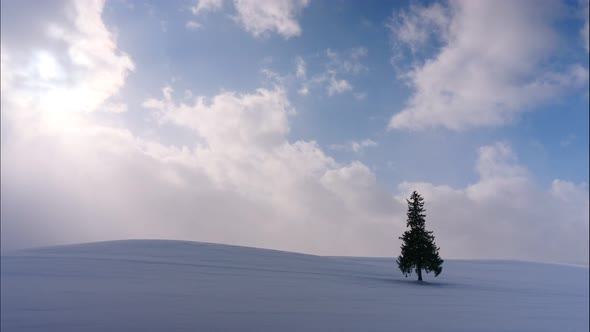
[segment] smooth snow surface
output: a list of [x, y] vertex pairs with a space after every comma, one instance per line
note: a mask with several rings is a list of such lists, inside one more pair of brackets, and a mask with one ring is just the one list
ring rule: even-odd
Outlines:
[[178, 241], [136, 240], [95, 243], [21, 251], [1, 257], [1, 332], [21, 331], [588, 331], [589, 319], [588, 268], [558, 265], [504, 261], [446, 261], [441, 276], [426, 275], [426, 283], [416, 283], [415, 276], [405, 279], [395, 265], [394, 259], [325, 257], [243, 247]]

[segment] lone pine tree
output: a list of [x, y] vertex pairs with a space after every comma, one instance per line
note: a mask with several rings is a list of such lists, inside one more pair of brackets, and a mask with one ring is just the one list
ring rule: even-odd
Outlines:
[[408, 201], [407, 199], [408, 206], [407, 219], [407, 226], [410, 230], [406, 230], [400, 238], [403, 242], [401, 248], [401, 253], [397, 260], [398, 265], [400, 269], [406, 277], [414, 271], [418, 274], [418, 281], [422, 281], [422, 269], [427, 273], [433, 272], [437, 277], [442, 271], [442, 265], [443, 261], [438, 254], [439, 249], [434, 242], [434, 236], [431, 231], [427, 231], [425, 227], [425, 212], [423, 199], [415, 190]]

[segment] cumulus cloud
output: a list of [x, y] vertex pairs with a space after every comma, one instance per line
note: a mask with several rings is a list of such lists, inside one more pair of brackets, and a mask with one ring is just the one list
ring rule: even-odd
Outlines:
[[217, 95], [208, 104], [204, 97], [197, 98], [192, 105], [174, 105], [171, 95], [172, 90], [164, 89], [164, 100], [150, 99], [144, 102], [144, 107], [160, 109], [161, 113], [161, 120], [192, 129], [207, 141], [209, 147], [221, 151], [228, 150], [229, 153], [236, 153], [253, 148], [270, 148], [280, 145], [289, 131], [287, 115], [294, 113], [283, 89], [277, 87], [275, 90], [259, 89], [253, 94], [237, 94], [233, 92], [228, 92]]
[[300, 35], [302, 30], [296, 18], [301, 12], [310, 2], [310, 0], [273, 0], [269, 1], [253, 0], [234, 0], [234, 5], [237, 12], [235, 19], [243, 26], [245, 30], [257, 37], [263, 37], [272, 32], [276, 32], [286, 39]]
[[[528, 111], [540, 103], [550, 101], [564, 95], [568, 90], [583, 87], [588, 81], [588, 71], [580, 64], [571, 64], [563, 66], [547, 66], [547, 60], [557, 52], [559, 37], [553, 25], [564, 10], [560, 3], [535, 1], [468, 1], [456, 0], [444, 6], [437, 4], [424, 7], [415, 6], [394, 16], [389, 26], [396, 50], [406, 44], [414, 54], [426, 44], [439, 46], [428, 50], [435, 55], [414, 63], [409, 70], [403, 71], [399, 74], [414, 91], [404, 108], [392, 117], [389, 128], [418, 129], [440, 126], [455, 130], [477, 127], [502, 125], [514, 120], [521, 112]], [[396, 51], [393, 61], [398, 60], [400, 53]]]
[[[326, 171], [319, 181], [329, 190], [343, 201], [347, 207], [356, 210], [360, 210], [362, 214], [369, 210], [373, 214], [386, 216], [401, 213], [402, 204], [396, 205], [390, 204], [391, 195], [382, 190], [378, 184], [375, 175], [367, 166], [360, 162], [356, 161], [346, 166]], [[395, 219], [400, 220], [402, 216], [396, 215]]]

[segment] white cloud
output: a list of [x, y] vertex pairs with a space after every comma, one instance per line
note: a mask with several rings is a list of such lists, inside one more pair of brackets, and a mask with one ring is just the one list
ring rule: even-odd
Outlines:
[[245, 30], [257, 37], [266, 37], [270, 32], [275, 32], [287, 39], [292, 37], [299, 36], [302, 30], [296, 18], [309, 3], [309, 0], [234, 0], [234, 5], [237, 12], [235, 19], [243, 26]]
[[454, 130], [486, 126], [498, 126], [514, 120], [521, 112], [528, 111], [540, 103], [560, 97], [568, 90], [584, 86], [588, 79], [587, 70], [580, 65], [573, 64], [565, 68], [550, 68], [545, 66], [547, 59], [556, 52], [558, 36], [552, 25], [562, 11], [561, 4], [536, 1], [501, 2], [493, 1], [452, 1], [445, 9], [436, 4], [429, 7], [412, 7], [392, 20], [390, 26], [394, 45], [400, 46], [406, 44], [412, 49], [416, 49], [427, 41], [432, 45], [441, 44], [433, 57], [417, 64], [401, 75], [414, 91], [405, 108], [391, 118], [389, 128], [420, 129], [430, 127], [441, 126]]
[[297, 91], [298, 93], [299, 94], [305, 96], [309, 94], [309, 90], [308, 86], [304, 85]]
[[127, 104], [123, 103], [116, 103], [112, 102], [110, 103], [106, 103], [102, 108], [103, 111], [113, 113], [122, 113], [127, 111], [128, 109]]
[[368, 54], [368, 49], [364, 47], [356, 47], [343, 52], [337, 52], [331, 49], [326, 49], [326, 55], [329, 60], [326, 67], [329, 71], [341, 74], [357, 74], [368, 71], [368, 67], [361, 62]]
[[[102, 240], [111, 238], [142, 237], [174, 238], [253, 245], [319, 253], [368, 253], [391, 245], [379, 228], [395, 228], [387, 211], [393, 211], [396, 204], [392, 197], [378, 190], [372, 173], [362, 163], [341, 166], [323, 152], [315, 142], [287, 140], [289, 115], [295, 114], [282, 88], [270, 90], [260, 89], [250, 94], [225, 92], [211, 98], [196, 97], [186, 103], [174, 100], [172, 90], [166, 87], [161, 99], [148, 99], [144, 105], [156, 109], [161, 124], [194, 131], [197, 138], [193, 146], [166, 146], [157, 141], [141, 138], [124, 129], [92, 124], [78, 125], [75, 131], [36, 132], [27, 140], [16, 134], [2, 148], [3, 210], [2, 236], [13, 235], [2, 244], [16, 246], [15, 241], [40, 244]], [[373, 244], [374, 236], [358, 238], [356, 229], [363, 229], [384, 239], [377, 245]], [[359, 189], [380, 199], [374, 200], [359, 194]], [[19, 207], [33, 205], [39, 209], [23, 209]], [[45, 164], [41, 171], [36, 167], [42, 160]], [[325, 241], [326, 234], [330, 234], [330, 241]]]
[[[297, 68], [296, 66], [296, 78], [303, 82], [301, 88], [297, 91], [301, 95], [308, 95], [312, 88], [320, 86], [324, 86], [328, 96], [333, 96], [354, 90], [350, 81], [353, 77], [368, 71], [368, 67], [361, 62], [368, 54], [367, 48], [363, 47], [356, 47], [342, 52], [338, 52], [331, 49], [325, 50], [326, 61], [324, 64], [324, 70], [308, 79], [306, 77], [306, 71], [304, 58], [296, 57]], [[358, 93], [354, 95], [357, 100], [361, 100], [367, 95], [362, 93]]]
[[194, 15], [198, 15], [203, 13], [209, 11], [213, 12], [221, 10], [223, 5], [223, 0], [198, 0], [197, 4], [196, 5], [191, 7], [191, 10]]
[[209, 147], [218, 151], [225, 151], [242, 154], [246, 150], [258, 148], [268, 149], [279, 145], [284, 142], [284, 137], [289, 133], [288, 116], [294, 112], [282, 89], [278, 88], [274, 90], [259, 89], [255, 94], [248, 94], [242, 95], [230, 92], [223, 93], [214, 97], [208, 105], [204, 97], [196, 98], [193, 105], [174, 105], [172, 99], [170, 91], [165, 93], [164, 100], [159, 101], [152, 99], [148, 100], [143, 104], [147, 107], [158, 108], [162, 113], [162, 120], [193, 129], [207, 141]]
[[495, 177], [508, 178], [525, 178], [527, 174], [526, 170], [517, 163], [517, 158], [510, 146], [506, 143], [497, 143], [492, 146], [485, 146], [479, 149], [479, 158], [476, 168], [477, 172], [481, 179], [491, 179]]
[[366, 139], [360, 142], [353, 142], [352, 146], [351, 146], [353, 151], [355, 152], [359, 152], [368, 147], [374, 147], [378, 146], [378, 143], [374, 141], [369, 139]]
[[[257, 37], [266, 38], [272, 33], [276, 33], [287, 39], [301, 35], [302, 29], [297, 19], [305, 7], [309, 6], [310, 0], [233, 0], [233, 7], [236, 11], [232, 15], [234, 21], [241, 25], [246, 31]], [[196, 16], [201, 15], [205, 12], [216, 12], [222, 10], [223, 6], [223, 0], [199, 0], [195, 6], [191, 7], [192, 13]], [[200, 22], [188, 21], [186, 27], [195, 29], [201, 26]]]
[[351, 50], [351, 58], [354, 59], [358, 59], [362, 57], [364, 57], [368, 55], [368, 49], [364, 47], [356, 47]]
[[299, 78], [305, 78], [306, 76], [306, 64], [303, 58], [299, 56], [295, 58], [296, 66], [296, 77]]
[[44, 51], [40, 51], [36, 54], [36, 58], [34, 61], [34, 65], [36, 72], [41, 80], [46, 81], [50, 80], [63, 79], [64, 73], [62, 68], [55, 58], [48, 52]]
[[262, 70], [261, 68], [261, 73], [272, 83], [275, 85], [284, 85], [286, 80], [288, 80], [288, 76], [284, 75], [282, 75], [274, 71], [267, 68], [263, 68]]
[[336, 94], [339, 94], [352, 90], [352, 85], [347, 81], [343, 79], [336, 79], [335, 77], [331, 77], [329, 81], [329, 83], [327, 87], [327, 91], [329, 96], [332, 96]]
[[365, 92], [361, 92], [359, 93], [355, 93], [354, 95], [355, 99], [360, 100], [358, 101], [362, 100], [365, 100], [367, 96], [367, 93]]
[[378, 143], [370, 139], [365, 139], [361, 141], [353, 141], [349, 142], [346, 144], [333, 144], [328, 147], [334, 150], [351, 151], [357, 153], [361, 152], [365, 149], [370, 147], [374, 147], [378, 146]]
[[401, 212], [395, 208], [402, 208], [402, 205], [396, 206], [390, 203], [392, 197], [381, 189], [377, 183], [374, 173], [365, 165], [359, 162], [352, 162], [350, 165], [336, 169], [326, 171], [320, 181], [324, 187], [343, 200], [347, 207], [352, 208], [363, 213], [367, 211], [378, 215], [382, 214], [386, 216]]
[[[200, 16], [207, 12], [217, 12], [221, 10], [223, 6], [223, 0], [198, 0], [196, 4], [190, 8], [191, 12], [196, 16]], [[190, 20], [185, 24], [185, 28], [191, 30], [197, 30], [201, 28], [202, 24], [194, 20]]]
[[202, 27], [202, 24], [191, 20], [186, 23], [185, 27], [190, 30], [196, 30]]
[[449, 8], [438, 3], [434, 3], [429, 6], [424, 7], [413, 4], [406, 10], [400, 11], [392, 17], [387, 26], [391, 31], [393, 38], [395, 57], [402, 57], [405, 44], [409, 47], [410, 51], [414, 54], [418, 52], [427, 42], [437, 38], [445, 39], [449, 23]]

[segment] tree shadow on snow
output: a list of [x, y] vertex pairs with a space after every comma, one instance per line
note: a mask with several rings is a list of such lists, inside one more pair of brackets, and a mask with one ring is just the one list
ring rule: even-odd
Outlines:
[[409, 279], [404, 279], [382, 278], [369, 278], [378, 281], [391, 284], [405, 285], [420, 287], [442, 287], [440, 288], [454, 287], [458, 286], [458, 285], [444, 281], [421, 281]]

